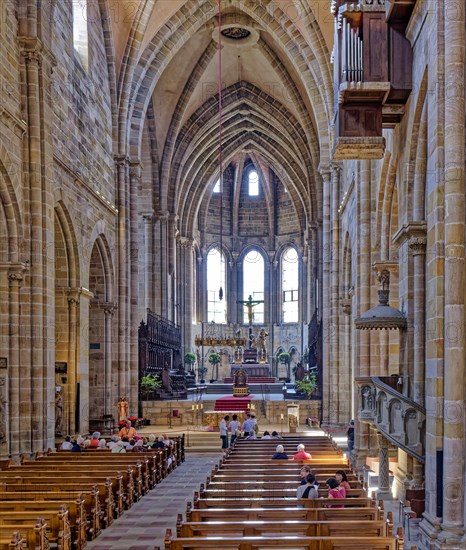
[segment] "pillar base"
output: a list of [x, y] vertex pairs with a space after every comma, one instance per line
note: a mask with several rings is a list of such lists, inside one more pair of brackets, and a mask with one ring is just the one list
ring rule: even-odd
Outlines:
[[419, 525], [419, 532], [420, 540], [422, 544], [422, 548], [424, 548], [427, 550], [435, 550], [436, 546], [435, 545], [439, 534], [441, 529], [440, 518], [430, 516], [427, 512], [424, 512], [423, 517]]
[[434, 548], [437, 550], [455, 550], [463, 547], [462, 544], [463, 538], [465, 534], [464, 528], [458, 527], [444, 527], [442, 526], [437, 539], [435, 542]]

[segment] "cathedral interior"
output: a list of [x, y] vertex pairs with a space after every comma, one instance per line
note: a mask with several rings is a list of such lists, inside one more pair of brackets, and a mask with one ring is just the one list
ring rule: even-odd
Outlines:
[[181, 402], [190, 388], [231, 382], [234, 366], [256, 351], [254, 377], [293, 395], [294, 383], [314, 377], [313, 409], [322, 429], [341, 429], [355, 420], [354, 464], [361, 470], [383, 451], [394, 464], [394, 494], [401, 499], [408, 488], [425, 491], [425, 509], [420, 526], [420, 548], [465, 548], [466, 361], [465, 58], [465, 1], [439, 0], [170, 0], [3, 0], [0, 4], [0, 327], [0, 458], [27, 456], [54, 446], [57, 436], [90, 432], [97, 419], [112, 420], [123, 395], [134, 418], [146, 415], [139, 379], [154, 374], [161, 382], [156, 398]]

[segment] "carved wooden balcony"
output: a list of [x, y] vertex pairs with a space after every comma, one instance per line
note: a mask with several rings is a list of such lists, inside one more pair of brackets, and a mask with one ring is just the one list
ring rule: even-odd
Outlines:
[[404, 107], [412, 88], [412, 48], [405, 36], [406, 21], [401, 16], [405, 17], [409, 10], [404, 8], [397, 2], [390, 12], [392, 18], [387, 22], [386, 4], [384, 0], [362, 0], [353, 3], [334, 0], [332, 8], [336, 21], [335, 41], [333, 55], [336, 105], [335, 106], [335, 143], [334, 156], [335, 160], [356, 159], [373, 159], [383, 157], [385, 142], [381, 132], [383, 128], [392, 127], [400, 121], [404, 113]]
[[369, 423], [375, 426], [386, 438], [423, 464], [425, 460], [425, 439], [426, 417], [425, 409], [401, 393], [387, 380], [377, 377], [362, 377], [355, 380], [358, 388], [358, 418], [360, 422]]

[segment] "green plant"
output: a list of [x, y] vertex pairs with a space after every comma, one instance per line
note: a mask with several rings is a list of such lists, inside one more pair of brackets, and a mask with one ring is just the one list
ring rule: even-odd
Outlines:
[[188, 365], [192, 365], [196, 363], [196, 358], [197, 360], [195, 353], [191, 352], [187, 352], [184, 357], [184, 363]]
[[220, 363], [221, 361], [221, 357], [219, 353], [214, 352], [209, 355], [208, 360], [211, 365], [216, 365]]
[[307, 374], [302, 381], [296, 381], [295, 386], [296, 388], [305, 394], [308, 399], [309, 399], [317, 386], [317, 379], [315, 374]]
[[288, 367], [291, 361], [291, 355], [287, 352], [281, 352], [278, 356], [277, 358], [279, 362], [287, 365]]
[[162, 386], [162, 382], [160, 379], [159, 375], [155, 374], [148, 374], [140, 379], [140, 387], [142, 391], [150, 392], [161, 387]]

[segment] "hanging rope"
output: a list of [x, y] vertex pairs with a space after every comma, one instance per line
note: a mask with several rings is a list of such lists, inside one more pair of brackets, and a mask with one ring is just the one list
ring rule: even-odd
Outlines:
[[[219, 101], [218, 99], [219, 107], [219, 168], [220, 174], [219, 178], [220, 194], [220, 242], [221, 262], [223, 257], [223, 154], [222, 145], [223, 147], [222, 138], [222, 118], [223, 114], [222, 109], [223, 108], [222, 101], [222, 56], [221, 29], [222, 25], [221, 12], [221, 0], [218, 0], [218, 79]], [[223, 297], [223, 288], [220, 284], [219, 295], [219, 300], [222, 301]]]

